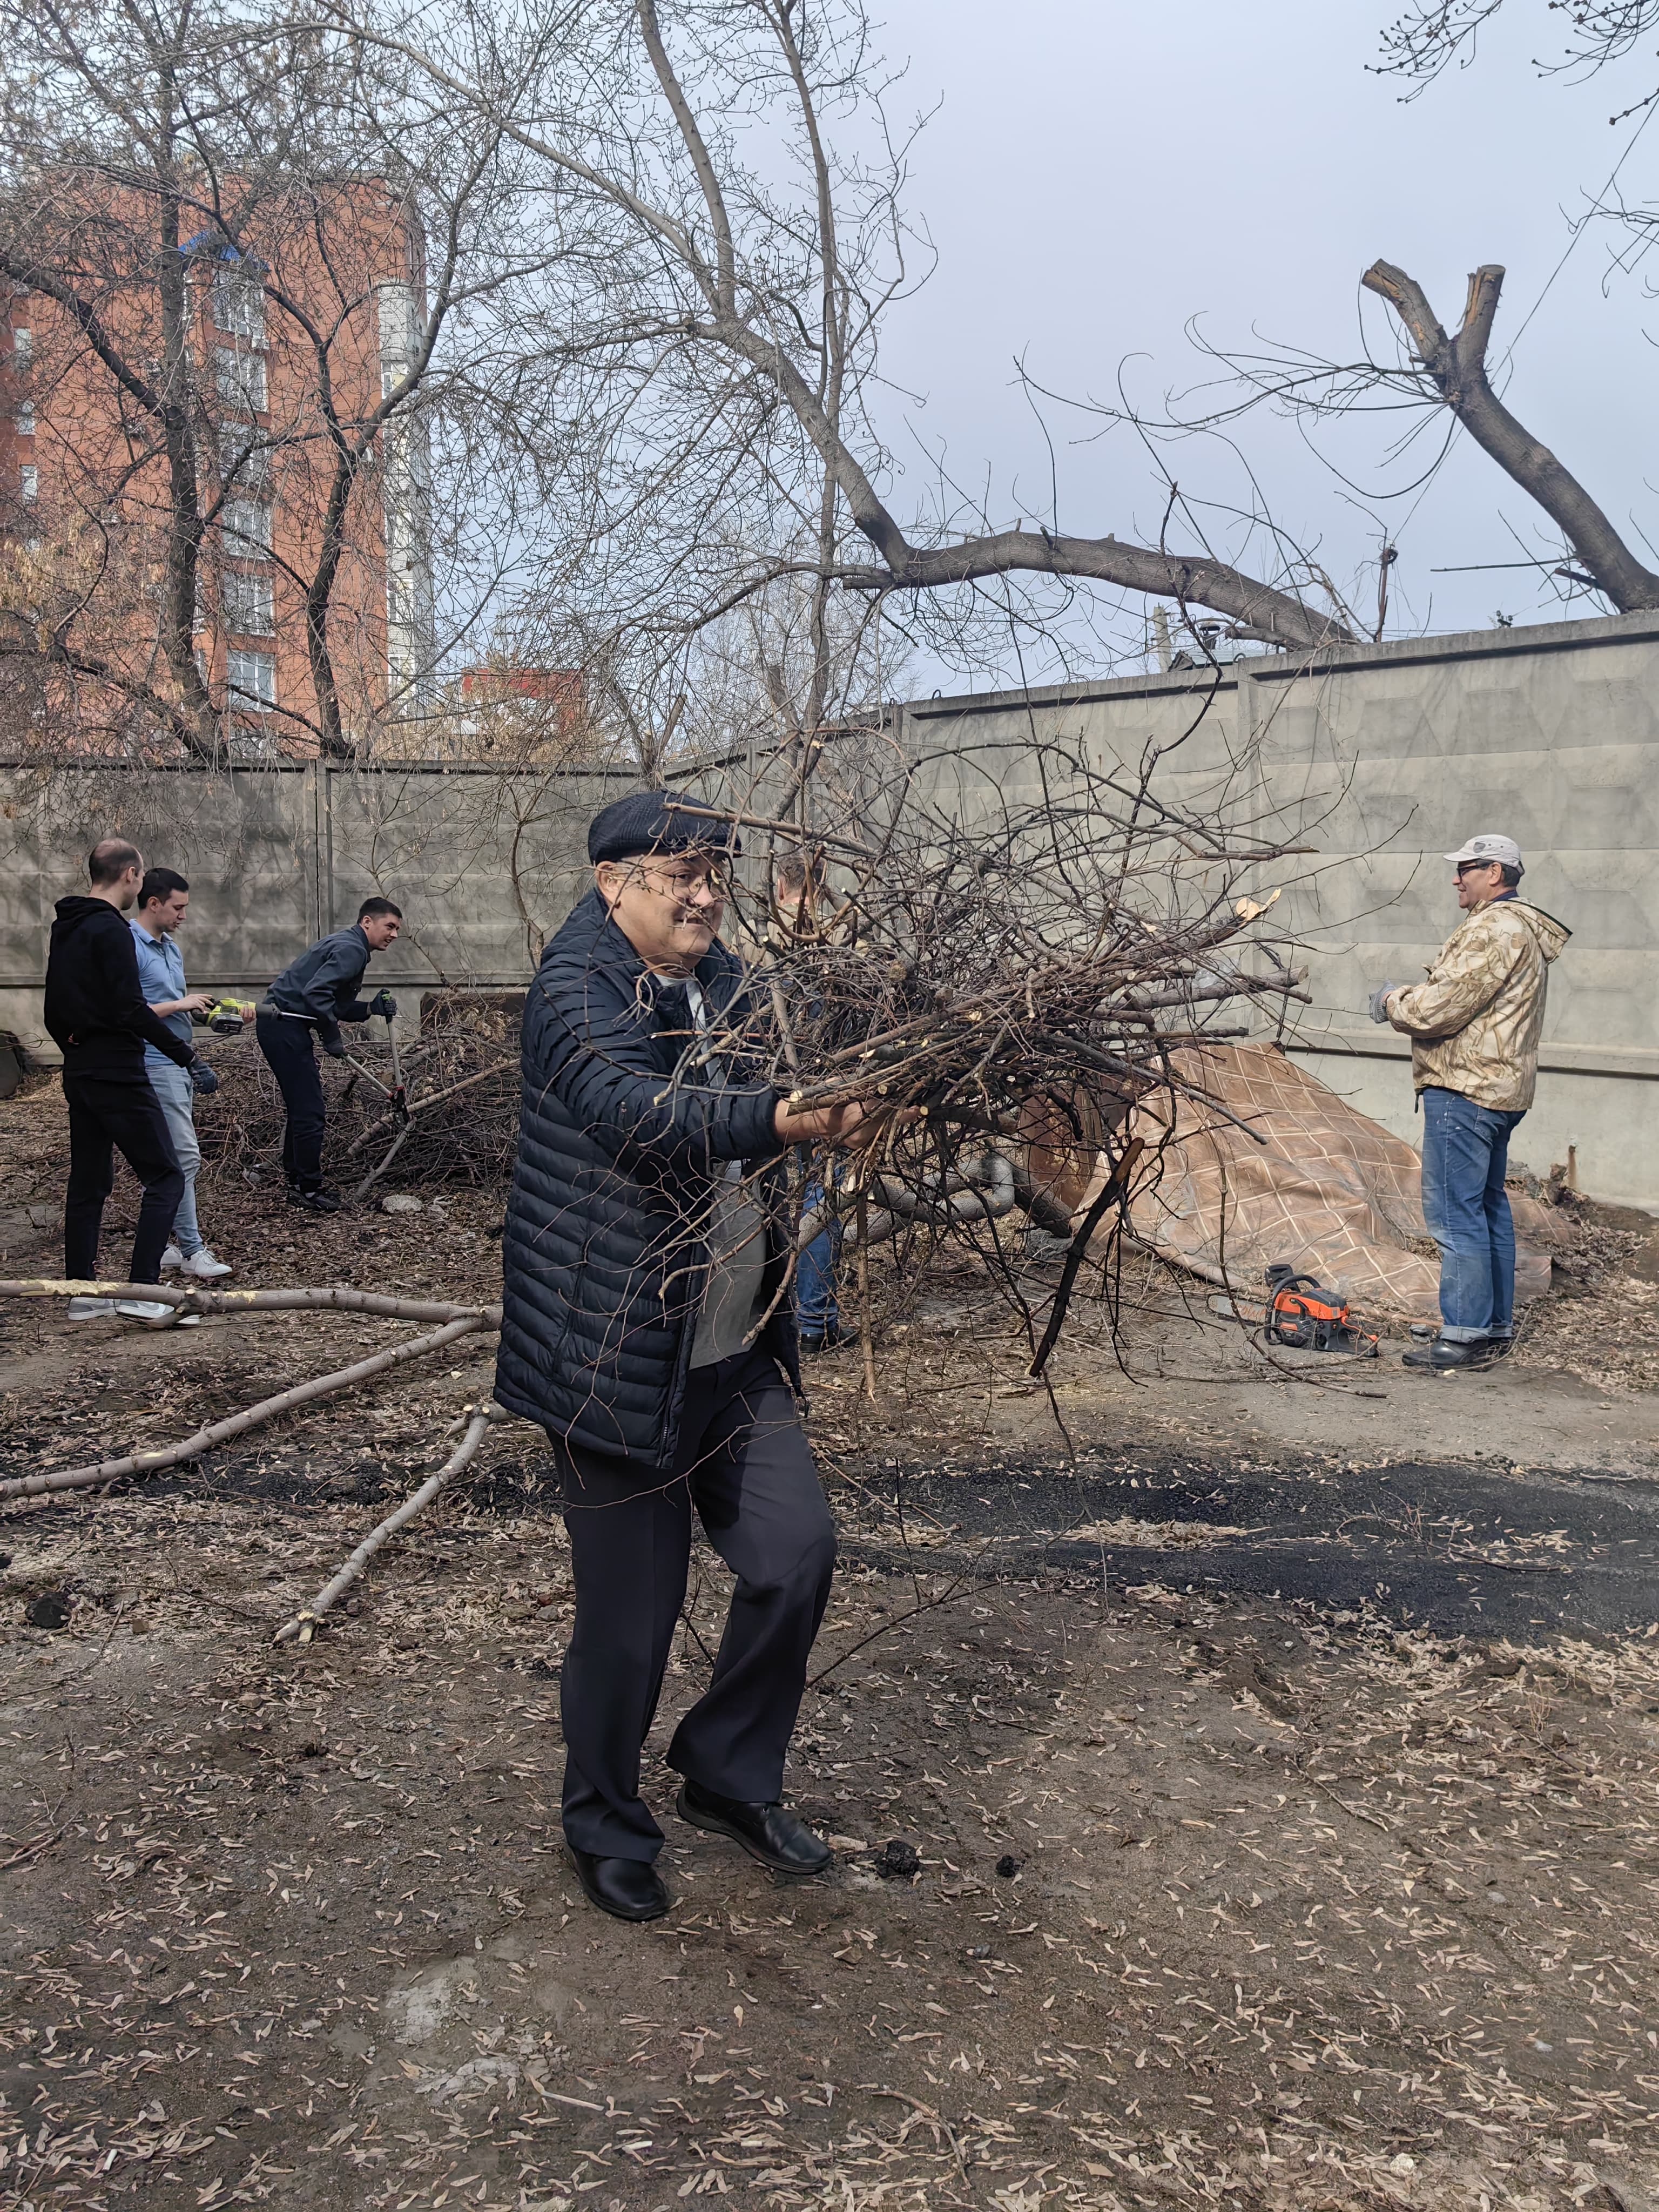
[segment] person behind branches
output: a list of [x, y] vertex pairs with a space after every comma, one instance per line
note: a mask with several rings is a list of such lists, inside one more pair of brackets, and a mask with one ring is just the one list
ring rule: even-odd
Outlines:
[[[776, 860], [773, 871], [773, 904], [776, 917], [769, 933], [769, 948], [779, 955], [822, 935], [827, 909], [834, 908], [823, 858], [817, 852], [788, 853]], [[811, 1353], [833, 1349], [841, 1340], [837, 1276], [841, 1231], [832, 1222], [800, 1249], [797, 1260], [794, 1296], [797, 1328], [801, 1351]], [[815, 1172], [806, 1154], [807, 1177], [801, 1200], [804, 1216], [823, 1209], [826, 1195], [821, 1174]]]
[[[146, 1046], [188, 1074], [197, 1089], [216, 1089], [217, 1079], [186, 1037], [177, 1036], [145, 1001], [128, 915], [137, 896], [145, 866], [140, 852], [125, 840], [107, 837], [94, 846], [87, 860], [91, 890], [57, 901], [45, 983], [44, 1023], [63, 1054], [62, 1083], [69, 1115], [70, 1156], [64, 1215], [65, 1273], [69, 1280], [96, 1280], [103, 1208], [113, 1186], [113, 1152], [119, 1150], [144, 1188], [127, 1279], [136, 1285], [160, 1282], [161, 1257], [185, 1185], [163, 1112], [144, 1071]], [[170, 1318], [172, 1308], [159, 1300], [119, 1301], [84, 1294], [70, 1299], [69, 1318], [78, 1322], [118, 1314], [159, 1325]]]
[[670, 1903], [654, 1864], [664, 1835], [641, 1795], [641, 1762], [684, 1595], [693, 1510], [738, 1582], [711, 1681], [674, 1732], [666, 1762], [683, 1777], [676, 1809], [689, 1824], [726, 1835], [778, 1874], [810, 1876], [830, 1863], [828, 1846], [781, 1801], [784, 1762], [836, 1560], [834, 1525], [793, 1404], [800, 1381], [789, 1297], [786, 1149], [793, 1144], [866, 1141], [878, 1128], [858, 1103], [793, 1113], [740, 1042], [751, 1006], [743, 966], [720, 940], [733, 842], [726, 824], [684, 814], [658, 791], [607, 805], [589, 827], [593, 884], [547, 946], [526, 1005], [520, 1148], [504, 1233], [503, 1320], [495, 1395], [503, 1407], [545, 1427], [562, 1463], [577, 1611], [562, 1676], [564, 1831], [580, 1881], [592, 1904], [626, 1921], [653, 1920]]
[[365, 1023], [374, 1016], [395, 1020], [398, 1003], [385, 989], [366, 1002], [357, 996], [371, 953], [389, 948], [401, 930], [401, 909], [386, 897], [370, 897], [362, 902], [355, 925], [316, 941], [277, 976], [256, 1012], [256, 1038], [283, 1095], [286, 1116], [283, 1157], [289, 1202], [320, 1215], [339, 1212], [339, 1195], [324, 1188], [321, 1166], [326, 1111], [313, 1040], [313, 1030], [331, 1057], [346, 1056], [340, 1024]]

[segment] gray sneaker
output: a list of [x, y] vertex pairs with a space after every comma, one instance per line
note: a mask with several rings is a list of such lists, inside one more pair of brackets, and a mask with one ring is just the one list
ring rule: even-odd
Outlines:
[[120, 1317], [142, 1322], [152, 1327], [165, 1325], [173, 1319], [174, 1310], [171, 1304], [134, 1299], [116, 1301], [114, 1310]]
[[67, 1317], [71, 1322], [112, 1317], [116, 1311], [115, 1302], [110, 1299], [88, 1296], [76, 1296], [69, 1301]]

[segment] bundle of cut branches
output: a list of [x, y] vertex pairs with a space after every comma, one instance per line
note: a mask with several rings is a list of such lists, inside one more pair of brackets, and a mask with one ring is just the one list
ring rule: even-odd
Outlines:
[[[684, 801], [687, 820], [726, 818], [746, 842], [735, 898], [756, 971], [743, 1043], [796, 1105], [808, 1109], [858, 1100], [888, 1115], [889, 1133], [824, 1205], [942, 1226], [995, 1216], [985, 1161], [988, 1134], [1014, 1174], [1016, 1201], [1033, 1212], [1031, 1177], [1019, 1175], [1023, 1146], [1068, 1146], [1093, 1153], [1152, 1092], [1180, 1092], [1227, 1116], [1183, 1075], [1172, 1056], [1178, 1046], [1280, 1027], [1304, 979], [1271, 915], [1295, 848], [1262, 837], [1257, 821], [1232, 826], [1246, 799], [1224, 790], [1178, 806], [1159, 786], [1160, 756], [1151, 750], [1135, 769], [1092, 770], [1079, 752], [1030, 748], [1013, 791], [993, 777], [932, 799], [916, 763], [875, 776], [847, 750], [830, 750], [791, 814], [750, 804]], [[1050, 1207], [1043, 1226], [1066, 1227]]]

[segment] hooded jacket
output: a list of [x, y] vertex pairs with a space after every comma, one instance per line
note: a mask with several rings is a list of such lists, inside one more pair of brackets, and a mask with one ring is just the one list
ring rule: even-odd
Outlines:
[[51, 932], [44, 1003], [45, 1024], [63, 1054], [64, 1074], [137, 1083], [145, 1081], [144, 1048], [147, 1042], [170, 1060], [187, 1068], [197, 1056], [191, 1043], [177, 1036], [144, 1000], [133, 939], [128, 920], [106, 900], [82, 894], [59, 899]]
[[1549, 969], [1572, 933], [1542, 910], [1513, 896], [1488, 902], [1473, 909], [1443, 948], [1423, 983], [1391, 993], [1385, 1005], [1391, 1025], [1412, 1037], [1414, 1088], [1447, 1088], [1492, 1109], [1523, 1113], [1533, 1103]]
[[[652, 975], [596, 892], [588, 893], [549, 944], [528, 994], [523, 1029], [520, 1139], [503, 1239], [503, 1316], [495, 1396], [502, 1406], [573, 1444], [636, 1462], [645, 1486], [672, 1465], [694, 1338], [708, 1273], [708, 1227], [726, 1162], [763, 1163], [750, 1186], [767, 1219], [767, 1261], [762, 1297], [774, 1307], [760, 1340], [800, 1389], [792, 1301], [779, 1293], [787, 1264], [785, 1179], [774, 1124], [779, 1091], [729, 1053], [723, 1081], [706, 1063], [684, 986]], [[711, 1016], [742, 1020], [744, 969], [718, 942], [696, 966], [696, 977]]]

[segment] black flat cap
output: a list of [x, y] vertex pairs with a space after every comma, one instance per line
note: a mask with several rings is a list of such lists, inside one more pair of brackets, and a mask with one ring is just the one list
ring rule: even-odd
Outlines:
[[590, 864], [618, 860], [649, 852], [672, 853], [688, 850], [738, 852], [739, 846], [729, 822], [684, 811], [700, 803], [690, 795], [658, 791], [632, 794], [606, 805], [592, 821], [586, 839]]

